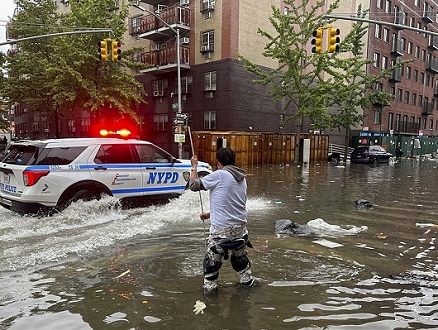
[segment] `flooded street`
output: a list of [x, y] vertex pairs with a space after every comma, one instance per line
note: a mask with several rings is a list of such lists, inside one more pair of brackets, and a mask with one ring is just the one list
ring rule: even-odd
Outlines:
[[[228, 260], [223, 265], [219, 279], [220, 287], [217, 294], [204, 294], [202, 287], [202, 265], [208, 221], [205, 228], [199, 218], [202, 204], [204, 210], [208, 210], [208, 194], [188, 191], [179, 198], [161, 206], [123, 210], [118, 209], [111, 198], [87, 203], [76, 203], [59, 215], [43, 218], [23, 217], [0, 208], [0, 329], [22, 330], [35, 329], [53, 330], [88, 329], [286, 329], [438, 329], [438, 269], [437, 265], [438, 209], [438, 168], [435, 160], [402, 160], [390, 165], [347, 164], [341, 167], [326, 163], [298, 166], [248, 168], [248, 228], [254, 249], [249, 249], [253, 273], [260, 284], [254, 288], [238, 287], [238, 279]], [[316, 218], [324, 225], [315, 236], [288, 236], [274, 233], [274, 222], [279, 219], [289, 219], [303, 225]], [[198, 299], [206, 304], [203, 313], [195, 314], [194, 306]], [[353, 203], [358, 200], [370, 201], [372, 208], [359, 208]], [[334, 226], [341, 226], [344, 231], [333, 231]]]

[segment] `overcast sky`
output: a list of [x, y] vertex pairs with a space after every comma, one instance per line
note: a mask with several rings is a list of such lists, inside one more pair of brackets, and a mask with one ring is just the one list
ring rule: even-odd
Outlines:
[[[1, 1], [0, 10], [0, 42], [4, 42], [6, 39], [6, 27], [5, 29], [6, 22], [4, 22], [10, 19], [7, 17], [12, 17], [15, 7], [13, 0], [0, 0]], [[5, 45], [7, 46], [0, 46], [0, 50], [4, 52], [8, 50], [9, 49], [9, 45]]]

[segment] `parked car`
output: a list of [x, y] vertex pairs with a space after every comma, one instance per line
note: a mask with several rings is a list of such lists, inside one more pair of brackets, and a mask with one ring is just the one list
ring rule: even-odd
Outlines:
[[372, 145], [368, 146], [358, 146], [352, 153], [350, 157], [351, 163], [371, 163], [375, 164], [380, 163], [388, 163], [393, 156], [392, 154], [386, 151], [386, 149], [379, 145]]
[[[147, 141], [110, 137], [112, 138], [78, 138], [12, 141], [8, 147], [5, 155], [0, 161], [0, 204], [4, 207], [20, 213], [37, 213], [50, 214], [63, 210], [74, 201], [98, 199], [103, 195], [109, 195], [118, 198], [124, 206], [134, 206], [166, 201], [183, 193], [190, 176], [191, 164], [189, 160], [178, 160], [166, 151]], [[204, 162], [199, 162], [197, 170], [199, 178], [211, 173], [211, 166]]]

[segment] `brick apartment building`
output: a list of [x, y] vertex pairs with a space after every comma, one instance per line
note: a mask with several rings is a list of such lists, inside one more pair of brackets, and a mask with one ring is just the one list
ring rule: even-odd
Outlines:
[[[291, 121], [283, 128], [279, 127], [282, 104], [272, 100], [265, 87], [252, 83], [253, 76], [244, 70], [238, 58], [239, 53], [262, 67], [272, 68], [277, 67], [277, 61], [261, 56], [267, 40], [257, 33], [258, 28], [274, 32], [268, 18], [272, 14], [271, 4], [284, 11], [284, 3], [279, 0], [264, 1], [204, 0], [145, 0], [140, 3], [140, 8], [132, 6], [122, 48], [143, 47], [143, 51], [134, 54], [134, 60], [150, 64], [151, 68], [132, 73], [143, 84], [148, 95], [147, 104], [139, 106], [136, 110], [144, 123], [139, 128], [140, 137], [151, 141], [176, 154], [177, 144], [172, 140], [175, 132], [174, 121], [178, 111], [178, 67], [180, 72], [181, 90], [181, 112], [189, 115], [187, 123], [193, 131], [209, 130], [217, 131], [272, 132], [292, 133], [297, 131], [296, 122]], [[372, 74], [403, 59], [416, 59], [395, 72], [391, 78], [379, 84], [379, 88], [389, 91], [396, 97], [389, 106], [375, 105], [365, 111], [366, 117], [362, 125], [353, 130], [353, 144], [361, 140], [370, 142], [382, 135], [414, 136], [419, 135], [438, 135], [438, 118], [435, 114], [438, 109], [438, 87], [435, 75], [438, 71], [438, 62], [435, 58], [438, 47], [438, 37], [407, 30], [402, 26], [408, 26], [430, 31], [437, 31], [437, 9], [432, 2], [421, 0], [400, 1], [396, 0], [342, 1], [338, 13], [354, 14], [360, 2], [363, 9], [370, 8], [369, 19], [379, 21], [383, 24], [370, 24], [366, 42], [366, 55], [374, 61], [365, 69]], [[21, 112], [15, 111], [16, 134], [21, 135], [51, 136], [51, 123], [35, 123], [44, 120], [43, 116], [29, 118], [25, 114], [26, 107], [20, 106]], [[75, 136], [86, 135], [93, 119], [83, 113], [71, 118], [60, 118], [61, 136]], [[337, 20], [337, 25], [345, 35], [353, 23], [346, 20]], [[327, 132], [334, 143], [343, 143], [343, 132]], [[178, 66], [176, 34], [177, 29], [180, 35], [180, 60]], [[59, 0], [59, 11], [68, 10], [68, 0]], [[301, 128], [305, 132], [312, 128], [306, 120]], [[189, 154], [190, 145], [184, 143], [184, 156]], [[384, 22], [394, 23], [400, 26], [385, 25]], [[326, 8], [320, 8], [321, 14]]]

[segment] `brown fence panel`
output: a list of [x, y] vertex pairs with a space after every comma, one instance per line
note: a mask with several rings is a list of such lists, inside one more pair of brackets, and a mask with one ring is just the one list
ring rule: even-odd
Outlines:
[[[242, 167], [269, 164], [290, 164], [294, 162], [295, 158], [295, 143], [297, 138], [296, 134], [277, 133], [229, 132], [221, 132], [199, 131], [197, 132], [192, 132], [192, 136], [195, 152], [199, 159], [214, 165], [216, 163], [215, 158], [218, 147], [225, 144], [223, 140], [226, 139], [226, 145], [236, 151], [236, 165]], [[329, 140], [328, 136], [320, 135], [302, 135], [301, 138], [309, 138], [311, 143], [310, 162], [327, 161]]]

